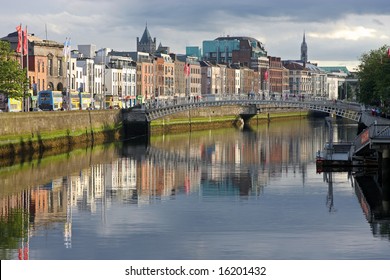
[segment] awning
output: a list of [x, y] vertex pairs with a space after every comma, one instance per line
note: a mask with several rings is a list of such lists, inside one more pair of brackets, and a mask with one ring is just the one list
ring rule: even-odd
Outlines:
[[125, 100], [133, 100], [137, 98], [134, 96], [126, 96], [122, 98]]

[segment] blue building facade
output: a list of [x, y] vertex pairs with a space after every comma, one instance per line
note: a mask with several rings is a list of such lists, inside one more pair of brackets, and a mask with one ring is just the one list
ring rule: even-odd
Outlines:
[[203, 59], [202, 58], [202, 52], [200, 47], [196, 46], [187, 46], [186, 49], [186, 56], [195, 57], [199, 60]]
[[211, 40], [203, 41], [203, 59], [209, 61], [217, 63], [226, 64], [239, 63], [251, 68], [253, 69], [254, 61], [260, 58], [266, 58], [267, 54], [262, 43], [254, 38], [248, 37], [229, 37], [221, 37]]

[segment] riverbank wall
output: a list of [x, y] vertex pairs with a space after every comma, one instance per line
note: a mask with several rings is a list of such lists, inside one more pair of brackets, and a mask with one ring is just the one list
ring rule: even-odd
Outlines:
[[2, 158], [16, 156], [30, 156], [33, 154], [40, 154], [44, 152], [52, 151], [56, 153], [61, 152], [65, 152], [75, 148], [93, 145], [96, 143], [101, 143], [112, 142], [121, 138], [122, 122], [121, 114], [120, 110], [98, 110], [94, 111], [66, 111], [44, 112], [12, 113], [4, 113], [0, 114], [0, 154]]
[[[121, 110], [93, 110], [89, 111], [67, 111], [45, 112], [11, 113], [0, 113], [0, 162], [15, 157], [30, 158], [38, 156], [67, 152], [73, 149], [111, 142], [124, 139], [123, 119]], [[189, 111], [179, 113], [160, 119], [152, 121], [150, 128], [151, 135], [230, 127], [234, 125], [243, 125], [239, 115], [242, 109], [240, 106], [225, 106], [221, 107], [199, 108]], [[259, 113], [251, 119], [251, 124], [257, 124], [285, 118], [301, 118], [307, 116], [308, 111], [295, 110], [281, 111]], [[125, 129], [132, 129], [131, 125]]]

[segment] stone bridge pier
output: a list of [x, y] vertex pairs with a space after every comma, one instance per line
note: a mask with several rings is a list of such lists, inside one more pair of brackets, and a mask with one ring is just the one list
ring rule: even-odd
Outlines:
[[246, 125], [247, 124], [248, 124], [251, 118], [255, 116], [259, 111], [256, 105], [246, 105], [241, 107], [241, 111], [239, 114], [242, 119]]
[[127, 110], [123, 110], [122, 113], [123, 121], [123, 125], [125, 137], [125, 139], [127, 139], [140, 136], [149, 136], [150, 134], [150, 123], [147, 119], [145, 109], [143, 108], [134, 108], [129, 111]]

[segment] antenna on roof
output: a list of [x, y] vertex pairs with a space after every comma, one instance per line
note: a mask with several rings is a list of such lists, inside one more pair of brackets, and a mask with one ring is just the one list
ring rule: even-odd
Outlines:
[[46, 41], [48, 39], [47, 36], [47, 25], [45, 22], [45, 35]]

